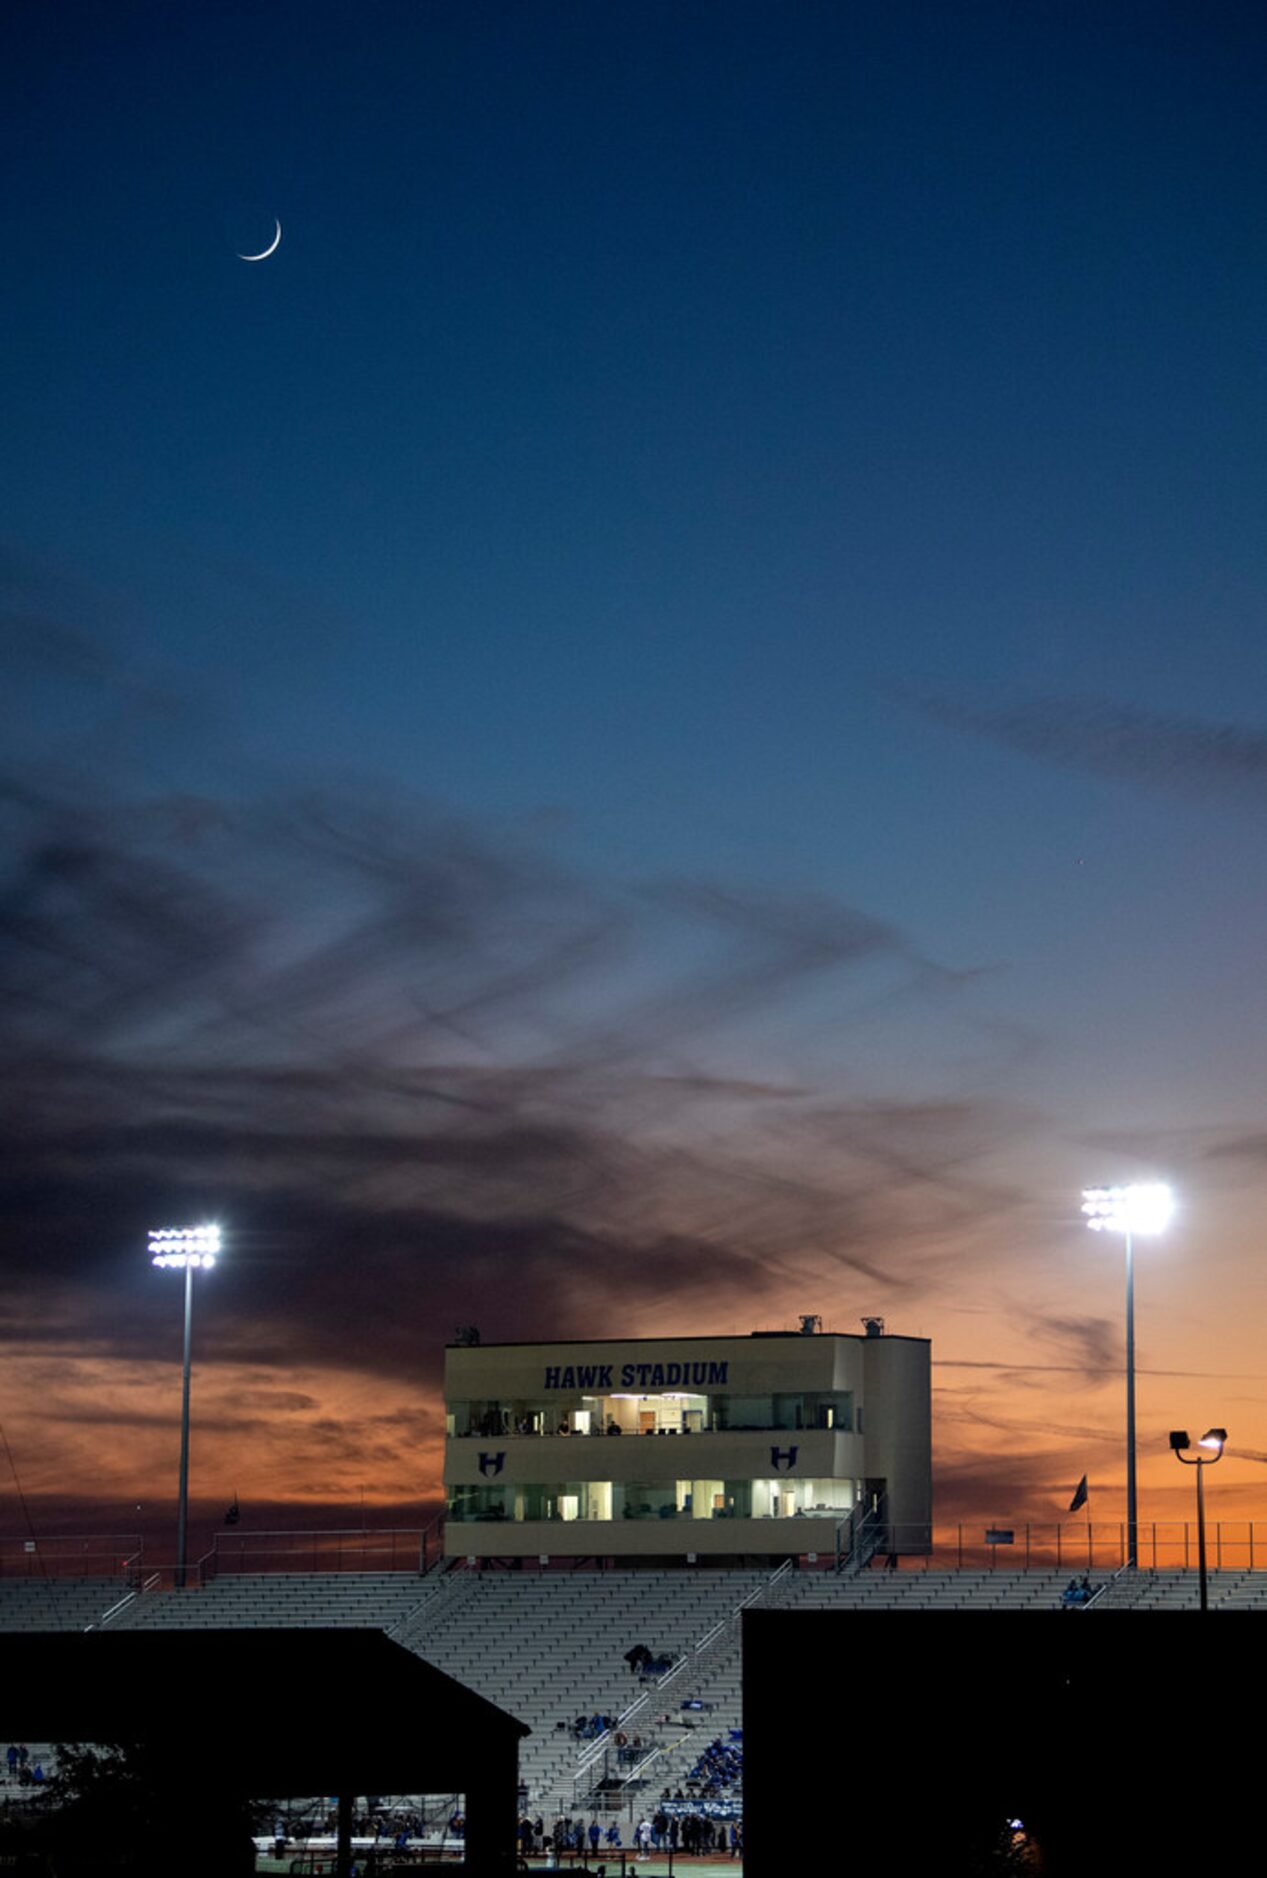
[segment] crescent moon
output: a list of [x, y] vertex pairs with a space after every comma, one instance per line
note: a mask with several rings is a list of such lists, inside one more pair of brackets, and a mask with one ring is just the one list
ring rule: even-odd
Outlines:
[[259, 253], [255, 254], [247, 254], [239, 253], [238, 258], [248, 262], [258, 262], [269, 257], [278, 249], [282, 236], [282, 227], [279, 219], [275, 218], [275, 235], [269, 246]]

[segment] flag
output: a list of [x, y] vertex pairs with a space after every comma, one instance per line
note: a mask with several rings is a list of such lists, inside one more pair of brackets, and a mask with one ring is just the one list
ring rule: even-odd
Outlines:
[[1088, 1480], [1085, 1473], [1079, 1482], [1072, 1500], [1068, 1509], [1070, 1513], [1074, 1513], [1081, 1509], [1088, 1501]]

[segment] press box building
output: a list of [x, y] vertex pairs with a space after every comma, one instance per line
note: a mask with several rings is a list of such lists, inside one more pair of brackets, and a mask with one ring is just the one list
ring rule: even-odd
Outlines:
[[893, 1551], [927, 1550], [931, 1524], [930, 1344], [926, 1339], [884, 1335], [882, 1320], [868, 1320], [864, 1335], [821, 1334], [810, 1317], [803, 1330], [738, 1336], [574, 1343], [455, 1344], [446, 1349], [446, 1554], [473, 1558], [596, 1557], [661, 1561], [832, 1554], [852, 1512], [878, 1507]]

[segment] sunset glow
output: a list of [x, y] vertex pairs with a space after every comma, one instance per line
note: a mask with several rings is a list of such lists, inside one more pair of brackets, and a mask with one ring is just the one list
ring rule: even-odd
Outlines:
[[462, 1325], [490, 1340], [723, 1337], [820, 1321], [931, 1339], [937, 1522], [1118, 1540], [1126, 1513], [1123, 1250], [1135, 1260], [1140, 1545], [1182, 1546], [1192, 1493], [1168, 1433], [1225, 1424], [1234, 1436], [1208, 1486], [1210, 1531], [1244, 1551], [1267, 1510], [1263, 807], [1267, 799], [1267, 604], [1261, 11], [948, 7], [415, 4], [198, 9], [140, 8], [27, 8], [7, 65], [5, 532], [0, 556], [3, 1152], [0, 1365], [4, 1532], [174, 1530], [181, 1410], [180, 1288], [147, 1261], [185, 1271], [192, 1323], [191, 1543], [279, 1524], [423, 1524], [440, 1509], [442, 1349]]

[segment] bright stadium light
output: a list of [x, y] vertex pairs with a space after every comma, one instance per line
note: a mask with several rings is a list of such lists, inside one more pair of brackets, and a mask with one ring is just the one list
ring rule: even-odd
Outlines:
[[1206, 1456], [1196, 1455], [1188, 1457], [1192, 1445], [1186, 1430], [1171, 1431], [1169, 1438], [1171, 1448], [1180, 1463], [1197, 1467], [1197, 1508], [1199, 1567], [1199, 1608], [1203, 1611], [1208, 1610], [1208, 1590], [1204, 1490], [1204, 1469], [1222, 1458], [1228, 1436], [1225, 1427], [1210, 1428], [1198, 1441], [1197, 1446], [1211, 1451]]
[[149, 1232], [149, 1248], [152, 1265], [162, 1268], [212, 1268], [222, 1247], [219, 1225], [204, 1225], [195, 1228], [157, 1229]]
[[218, 1224], [204, 1224], [197, 1227], [152, 1229], [147, 1237], [151, 1262], [157, 1268], [183, 1270], [185, 1274], [184, 1336], [180, 1470], [176, 1573], [176, 1588], [185, 1588], [187, 1563], [187, 1531], [193, 1274], [196, 1269], [213, 1269], [221, 1249], [221, 1233]]
[[1174, 1212], [1174, 1200], [1171, 1189], [1162, 1182], [1131, 1185], [1098, 1187], [1083, 1190], [1082, 1212], [1091, 1231], [1116, 1233], [1124, 1238], [1126, 1266], [1127, 1521], [1127, 1565], [1138, 1568], [1138, 1523], [1136, 1454], [1134, 1298], [1133, 1243], [1135, 1235], [1152, 1236], [1164, 1231]]
[[1163, 1183], [1084, 1189], [1082, 1210], [1091, 1229], [1130, 1235], [1151, 1236], [1164, 1231], [1173, 1215], [1175, 1204], [1172, 1190]]

